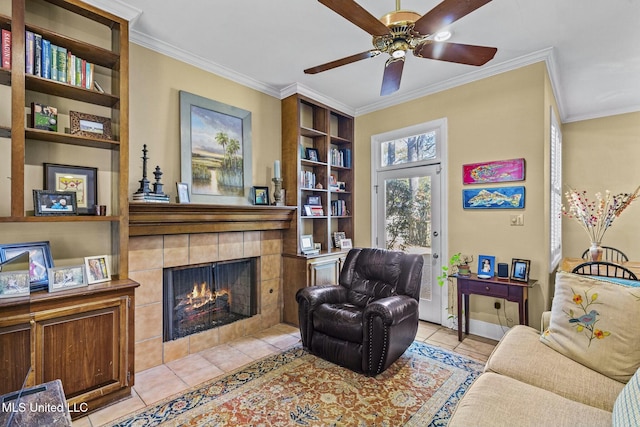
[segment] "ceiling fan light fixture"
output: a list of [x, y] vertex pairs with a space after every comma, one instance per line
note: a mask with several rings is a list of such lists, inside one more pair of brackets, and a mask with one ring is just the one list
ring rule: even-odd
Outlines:
[[443, 42], [450, 39], [452, 35], [452, 32], [448, 30], [444, 30], [437, 33], [436, 33], [434, 37], [434, 41], [439, 42]]
[[401, 58], [405, 56], [406, 55], [406, 51], [400, 49], [392, 52], [392, 54], [391, 54], [393, 58]]

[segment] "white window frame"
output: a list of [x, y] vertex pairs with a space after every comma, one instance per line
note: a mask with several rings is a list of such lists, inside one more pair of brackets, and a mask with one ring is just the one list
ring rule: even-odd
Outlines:
[[560, 126], [552, 106], [550, 108], [550, 211], [550, 262], [549, 271], [553, 272], [560, 262], [562, 255], [562, 199], [563, 195], [562, 190], [562, 134]]

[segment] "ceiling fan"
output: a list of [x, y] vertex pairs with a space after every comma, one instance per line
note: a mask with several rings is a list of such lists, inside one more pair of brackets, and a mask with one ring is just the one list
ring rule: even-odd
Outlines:
[[321, 3], [372, 35], [374, 49], [333, 61], [304, 70], [305, 74], [314, 74], [385, 53], [391, 55], [386, 62], [381, 90], [382, 96], [391, 94], [399, 89], [406, 54], [409, 49], [418, 57], [478, 66], [484, 65], [496, 55], [497, 48], [455, 43], [439, 42], [434, 39], [436, 32], [490, 2], [492, 0], [445, 0], [424, 15], [400, 9], [400, 0], [396, 0], [396, 10], [385, 15], [378, 20], [353, 0], [317, 0]]

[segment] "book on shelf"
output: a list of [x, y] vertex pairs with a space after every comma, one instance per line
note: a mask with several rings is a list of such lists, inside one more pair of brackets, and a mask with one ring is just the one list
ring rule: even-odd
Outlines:
[[31, 128], [57, 132], [57, 108], [33, 102], [31, 105]]
[[67, 49], [63, 47], [57, 47], [57, 57], [58, 81], [66, 83], [67, 81]]
[[169, 203], [170, 199], [168, 195], [164, 194], [146, 193], [135, 193], [133, 196], [133, 201], [137, 202], [158, 203]]
[[95, 87], [96, 91], [98, 91], [100, 93], [105, 93], [104, 89], [101, 86], [98, 82], [97, 80], [94, 80], [93, 86]]
[[34, 33], [27, 30], [25, 33], [25, 73], [30, 74], [34, 74], [34, 66], [35, 44]]
[[42, 35], [35, 33], [34, 34], [34, 75], [39, 76], [37, 77], [42, 77]]
[[85, 89], [89, 89], [90, 90], [93, 86], [93, 82], [94, 64], [92, 63], [87, 62], [86, 65], [86, 81], [84, 87]]
[[58, 79], [58, 46], [51, 44], [50, 67], [51, 67], [50, 74], [50, 79], [53, 80], [57, 81]]
[[67, 67], [69, 71], [67, 78], [67, 83], [71, 85], [75, 85], [76, 75], [75, 71], [75, 67], [76, 57], [72, 52], [68, 51], [67, 56]]
[[49, 79], [51, 78], [51, 41], [44, 39], [42, 41], [42, 77]]
[[1, 33], [1, 38], [2, 60], [2, 69], [11, 69], [11, 31], [2, 28]]
[[316, 184], [316, 177], [314, 173], [310, 171], [301, 171], [301, 179], [300, 184], [302, 188], [315, 188]]
[[346, 168], [351, 168], [351, 150], [347, 148], [343, 148], [338, 150], [340, 151], [343, 161], [343, 162], [342, 166]]

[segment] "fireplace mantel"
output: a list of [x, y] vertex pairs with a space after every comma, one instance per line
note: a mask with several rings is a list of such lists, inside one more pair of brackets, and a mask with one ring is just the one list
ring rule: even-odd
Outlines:
[[293, 219], [296, 207], [284, 206], [228, 205], [139, 203], [131, 202], [129, 206], [129, 236], [167, 235], [176, 234], [245, 231], [281, 230], [290, 228], [290, 224]]

